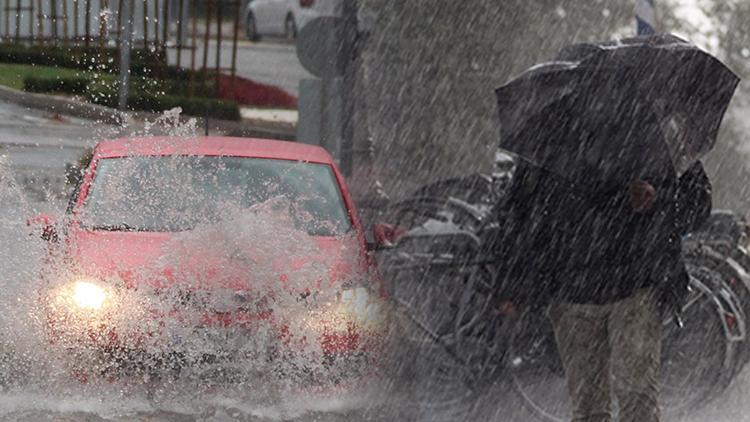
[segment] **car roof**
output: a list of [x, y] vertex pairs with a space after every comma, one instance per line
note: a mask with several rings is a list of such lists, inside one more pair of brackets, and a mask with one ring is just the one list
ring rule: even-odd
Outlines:
[[197, 155], [208, 156], [229, 156], [276, 159], [312, 162], [316, 163], [333, 164], [332, 158], [326, 150], [318, 146], [300, 143], [274, 140], [251, 138], [225, 137], [134, 137], [102, 141], [95, 147], [95, 156], [99, 158], [109, 158], [133, 156]]

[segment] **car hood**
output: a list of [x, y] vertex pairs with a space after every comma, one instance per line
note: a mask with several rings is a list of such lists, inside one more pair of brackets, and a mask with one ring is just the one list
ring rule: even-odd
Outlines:
[[184, 284], [191, 289], [210, 289], [221, 287], [238, 291], [253, 290], [268, 282], [279, 283], [288, 290], [311, 290], [363, 275], [367, 272], [363, 247], [355, 236], [331, 237], [311, 237], [307, 248], [303, 252], [284, 249], [277, 250], [270, 254], [257, 244], [247, 243], [228, 248], [219, 243], [182, 244], [173, 242], [177, 235], [170, 233], [138, 232], [113, 232], [73, 230], [68, 237], [68, 249], [75, 267], [74, 271], [87, 276], [106, 278], [115, 276], [120, 279], [129, 287], [147, 286], [162, 288], [177, 284]]

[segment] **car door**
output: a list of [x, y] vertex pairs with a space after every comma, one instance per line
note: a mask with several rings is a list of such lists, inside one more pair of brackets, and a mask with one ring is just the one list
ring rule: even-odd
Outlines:
[[252, 12], [255, 18], [255, 22], [257, 30], [260, 34], [268, 34], [271, 29], [270, 18], [271, 0], [252, 0], [250, 6]]
[[334, 17], [338, 17], [342, 16], [343, 3], [342, 0], [299, 0], [294, 9], [295, 13], [295, 20], [299, 31], [309, 22], [317, 18], [330, 16]]
[[269, 32], [280, 35], [284, 33], [286, 16], [289, 11], [288, 4], [290, 0], [268, 0], [269, 4]]

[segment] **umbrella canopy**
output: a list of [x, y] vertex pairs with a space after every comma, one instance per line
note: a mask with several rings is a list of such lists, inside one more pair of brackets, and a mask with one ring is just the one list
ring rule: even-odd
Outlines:
[[516, 154], [522, 158], [575, 182], [596, 178], [602, 179], [632, 177], [652, 166], [672, 166], [678, 176], [714, 146], [722, 119], [739, 81], [738, 77], [719, 60], [683, 39], [668, 34], [594, 44], [577, 44], [564, 48], [553, 61], [535, 66], [496, 90], [501, 124], [501, 148]]

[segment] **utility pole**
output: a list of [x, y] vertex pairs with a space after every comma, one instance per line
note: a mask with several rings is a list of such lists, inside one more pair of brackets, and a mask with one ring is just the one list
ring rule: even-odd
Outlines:
[[341, 56], [343, 67], [343, 90], [342, 139], [340, 165], [343, 174], [347, 177], [352, 176], [354, 163], [355, 145], [355, 120], [357, 101], [357, 77], [359, 73], [359, 46], [358, 20], [359, 4], [358, 0], [344, 0], [343, 5], [343, 24], [341, 28]]
[[636, 27], [637, 35], [652, 35], [656, 33], [656, 15], [655, 0], [636, 0], [636, 6], [635, 10], [636, 18]]
[[124, 2], [122, 7], [123, 19], [121, 19], [122, 25], [120, 29], [120, 35], [121, 39], [120, 46], [120, 80], [118, 109], [125, 111], [127, 104], [130, 75], [130, 57], [132, 43], [133, 15], [133, 4], [134, 0], [119, 0]]
[[362, 146], [358, 139], [367, 139], [362, 130], [367, 125], [361, 125], [358, 121], [363, 102], [360, 84], [362, 73], [362, 51], [364, 47], [365, 32], [361, 28], [360, 15], [360, 0], [346, 0], [341, 3], [340, 16], [320, 17], [309, 22], [301, 29], [297, 42], [297, 55], [304, 68], [320, 79], [310, 79], [302, 81], [300, 91], [300, 118], [297, 128], [299, 141], [323, 146], [329, 150], [338, 162], [344, 176], [351, 177], [355, 174], [355, 168], [358, 164], [358, 154], [367, 153], [371, 150]]

